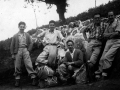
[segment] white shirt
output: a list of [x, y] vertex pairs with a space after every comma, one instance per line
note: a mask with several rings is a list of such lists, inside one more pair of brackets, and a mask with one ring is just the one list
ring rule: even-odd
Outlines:
[[44, 39], [45, 43], [57, 43], [58, 42], [58, 38], [62, 40], [64, 39], [64, 38], [61, 33], [60, 31], [56, 30], [53, 31], [55, 32], [51, 32], [48, 30], [38, 35], [38, 37], [44, 36]]
[[69, 51], [72, 58], [73, 60], [73, 54], [74, 56], [75, 48], [72, 53]]
[[25, 47], [27, 45], [26, 42], [26, 37], [25, 33], [21, 34], [21, 33], [18, 34], [19, 42], [19, 47]]

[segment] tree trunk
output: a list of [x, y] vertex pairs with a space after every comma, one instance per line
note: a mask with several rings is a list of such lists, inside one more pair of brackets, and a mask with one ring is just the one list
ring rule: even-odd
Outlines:
[[57, 13], [59, 14], [59, 18], [61, 22], [61, 24], [64, 24], [66, 22], [65, 18], [65, 14], [64, 16], [66, 9], [65, 10], [66, 6], [63, 4], [56, 4], [57, 8]]

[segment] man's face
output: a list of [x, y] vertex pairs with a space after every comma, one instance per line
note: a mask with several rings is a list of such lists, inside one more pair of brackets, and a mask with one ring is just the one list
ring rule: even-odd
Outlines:
[[101, 23], [100, 22], [100, 15], [95, 15], [94, 18], [94, 22], [97, 24]]
[[50, 23], [49, 26], [50, 30], [54, 30], [55, 26], [55, 24], [54, 23]]
[[111, 22], [114, 21], [114, 13], [113, 12], [109, 12], [108, 15], [109, 22], [110, 20]]
[[23, 24], [20, 24], [19, 27], [20, 30], [23, 31], [25, 31], [23, 30], [27, 27]]
[[68, 44], [67, 45], [69, 50], [72, 51], [74, 47], [74, 44], [72, 42], [68, 42]]

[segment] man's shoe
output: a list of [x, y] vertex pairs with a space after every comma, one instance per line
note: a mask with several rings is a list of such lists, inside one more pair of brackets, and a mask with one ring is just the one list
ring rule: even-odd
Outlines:
[[20, 81], [21, 80], [17, 79], [15, 81], [15, 87], [19, 87], [20, 83]]
[[45, 86], [45, 81], [41, 80], [39, 80], [39, 85], [38, 83], [39, 88], [44, 88]]
[[102, 80], [106, 80], [108, 78], [107, 73], [103, 72], [102, 73]]
[[96, 70], [98, 71], [95, 71], [95, 75], [100, 75], [102, 72], [100, 70]]
[[32, 80], [32, 85], [35, 86], [36, 84], [36, 79], [34, 77]]

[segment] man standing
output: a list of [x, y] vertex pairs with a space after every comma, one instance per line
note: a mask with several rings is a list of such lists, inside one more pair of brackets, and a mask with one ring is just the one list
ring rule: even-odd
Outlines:
[[34, 72], [30, 56], [30, 52], [32, 48], [32, 41], [29, 34], [24, 32], [24, 31], [26, 27], [26, 26], [25, 22], [21, 22], [18, 24], [19, 32], [13, 36], [10, 48], [13, 60], [14, 59], [16, 60], [14, 61], [15, 67], [15, 71], [14, 76], [15, 74], [15, 79], [16, 83], [15, 81], [15, 86], [19, 86], [20, 82], [21, 66], [22, 58], [24, 61], [25, 66], [27, 70], [27, 71], [31, 77], [32, 81], [33, 81], [32, 84], [33, 85], [35, 85], [35, 77], [36, 79], [35, 70]]
[[[99, 69], [99, 70], [94, 73], [96, 74], [101, 74], [101, 72], [103, 77], [107, 77], [107, 71], [111, 66], [113, 61], [118, 48], [120, 47], [120, 21], [114, 17], [114, 15], [113, 11], [109, 12], [108, 13], [108, 23], [106, 29], [104, 33], [104, 36], [107, 40], [103, 53], [99, 63], [100, 64]], [[97, 77], [100, 75], [96, 76], [98, 75], [95, 76]]]
[[[92, 24], [88, 25], [86, 29], [83, 31], [83, 35], [85, 39], [85, 40], [89, 42], [87, 46], [86, 52], [87, 54], [87, 59], [89, 70], [88, 69], [89, 74], [89, 78], [91, 82], [92, 80], [92, 76], [94, 73], [93, 67], [96, 63], [98, 59], [99, 54], [100, 54], [102, 43], [103, 34], [105, 29], [105, 24], [101, 22], [101, 19], [99, 14], [95, 14], [97, 15], [94, 15], [94, 22]], [[87, 38], [86, 33], [87, 32], [89, 32], [89, 38]]]

